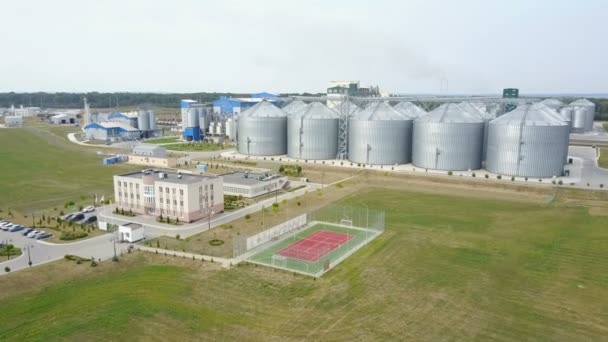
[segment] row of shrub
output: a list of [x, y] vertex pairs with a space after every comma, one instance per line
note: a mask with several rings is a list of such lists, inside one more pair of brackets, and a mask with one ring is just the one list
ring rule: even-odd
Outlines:
[[63, 231], [60, 236], [60, 240], [68, 241], [73, 240], [80, 239], [88, 236], [87, 232], [80, 231], [76, 231], [70, 232]]

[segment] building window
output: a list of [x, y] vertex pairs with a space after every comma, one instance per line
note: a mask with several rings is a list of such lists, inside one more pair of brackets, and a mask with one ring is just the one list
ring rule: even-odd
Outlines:
[[170, 204], [170, 200], [168, 198], [166, 201], [167, 206], [168, 205]]
[[177, 194], [176, 193], [176, 188], [173, 188], [172, 191], [173, 195]]
[[169, 194], [170, 190], [168, 186], [167, 188], [165, 188], [167, 194]]
[[183, 189], [179, 189], [181, 190], [179, 191], [181, 196], [185, 195], [184, 194], [184, 193]]
[[121, 181], [118, 181], [117, 183], [120, 188], [121, 185]]
[[180, 201], [180, 206], [183, 207], [184, 206], [183, 201]]
[[158, 189], [159, 193], [162, 193], [163, 189], [164, 188], [160, 187]]

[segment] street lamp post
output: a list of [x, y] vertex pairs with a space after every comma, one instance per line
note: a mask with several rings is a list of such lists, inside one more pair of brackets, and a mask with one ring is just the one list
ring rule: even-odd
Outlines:
[[210, 221], [211, 223], [211, 218], [214, 213], [214, 210], [209, 207], [208, 208], [207, 212], [208, 216], [208, 230], [212, 229], [211, 228]]
[[31, 268], [32, 264], [30, 249], [35, 247], [33, 246], [35, 245], [27, 245], [26, 248], [27, 248], [28, 256], [28, 264]]
[[9, 248], [10, 244], [11, 246], [12, 239], [7, 239], [6, 242], [7, 242], [6, 246], [7, 256], [8, 260], [10, 260], [10, 253], [12, 248]]

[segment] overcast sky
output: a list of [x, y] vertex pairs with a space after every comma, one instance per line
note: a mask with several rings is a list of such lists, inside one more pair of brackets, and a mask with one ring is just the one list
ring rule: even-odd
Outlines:
[[383, 91], [403, 93], [435, 93], [448, 91], [452, 93], [498, 93], [503, 87], [519, 87], [523, 93], [577, 93], [608, 92], [608, 24], [604, 18], [608, 12], [608, 1], [578, 0], [442, 1], [420, 0], [382, 1], [298, 1], [110, 0], [99, 1], [63, 0], [0, 0], [0, 27], [2, 47], [0, 51], [0, 91], [92, 91], [225, 92], [323, 92], [330, 80], [360, 80], [363, 85], [379, 85]]

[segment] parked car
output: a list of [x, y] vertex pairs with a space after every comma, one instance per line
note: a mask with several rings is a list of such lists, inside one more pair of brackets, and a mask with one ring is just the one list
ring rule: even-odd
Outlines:
[[41, 231], [39, 231], [34, 229], [35, 230], [33, 230], [25, 236], [29, 237], [27, 238], [32, 238], [37, 234]]
[[8, 232], [14, 232], [22, 230], [25, 228], [23, 225], [14, 225], [13, 227], [9, 228]]
[[80, 223], [85, 224], [89, 224], [93, 223], [97, 221], [97, 217], [95, 216], [91, 216], [87, 218]]
[[87, 213], [95, 211], [95, 207], [93, 206], [89, 206], [85, 207], [82, 211], [83, 213]]
[[81, 213], [77, 213], [69, 219], [67, 220], [70, 221], [75, 221], [73, 222], [79, 221], [83, 219], [84, 219], [85, 215]]
[[28, 228], [26, 229], [22, 232], [23, 237], [24, 236], [26, 236], [31, 232], [35, 230], [32, 228]]
[[61, 219], [64, 221], [70, 221], [73, 216], [77, 214], [75, 213], [69, 213], [71, 214], [64, 215]]
[[15, 225], [16, 224], [8, 223], [10, 224], [6, 224], [0, 227], [0, 229], [5, 230], [3, 231], [7, 231]]
[[44, 233], [36, 235], [35, 238], [36, 240], [45, 239], [52, 236], [52, 234], [50, 233], [44, 232]]
[[44, 231], [38, 231], [37, 233], [32, 236], [32, 238], [37, 239], [38, 236], [47, 233]]

